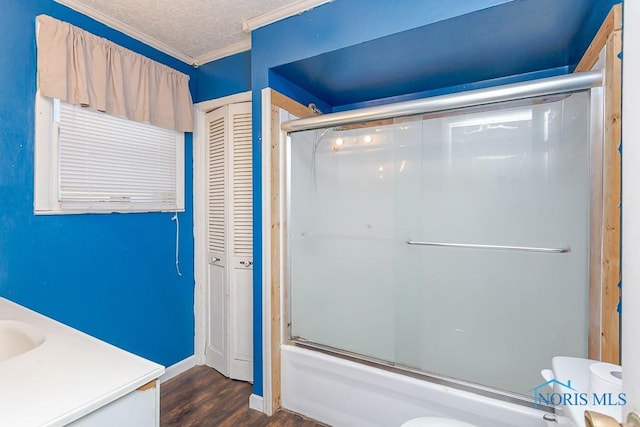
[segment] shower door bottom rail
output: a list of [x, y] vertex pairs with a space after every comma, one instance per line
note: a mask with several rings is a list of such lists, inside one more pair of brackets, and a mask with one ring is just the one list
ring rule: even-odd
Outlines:
[[414, 246], [448, 247], [457, 248], [483, 249], [490, 250], [516, 251], [546, 253], [567, 253], [571, 251], [571, 247], [567, 246], [559, 248], [533, 247], [521, 246], [490, 245], [478, 244], [450, 243], [446, 242], [424, 241], [407, 240], [406, 244]]
[[555, 413], [555, 408], [544, 404], [540, 404], [531, 397], [527, 395], [500, 389], [451, 377], [393, 362], [351, 351], [315, 342], [299, 336], [293, 336], [288, 339], [288, 344], [320, 352], [325, 354], [399, 374], [464, 391], [474, 393], [482, 396], [539, 410], [545, 412]]

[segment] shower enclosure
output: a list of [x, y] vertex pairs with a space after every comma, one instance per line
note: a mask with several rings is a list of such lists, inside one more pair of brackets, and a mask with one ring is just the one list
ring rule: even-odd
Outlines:
[[587, 73], [583, 76], [564, 77], [478, 92], [478, 96], [454, 95], [404, 104], [394, 110], [376, 106], [370, 114], [344, 113], [285, 123], [283, 128], [290, 131], [287, 146], [286, 272], [289, 340], [298, 343], [421, 374], [450, 384], [524, 399], [542, 381], [540, 373], [555, 355], [587, 357], [590, 224], [599, 213], [590, 196], [599, 193], [601, 126], [599, 75]]

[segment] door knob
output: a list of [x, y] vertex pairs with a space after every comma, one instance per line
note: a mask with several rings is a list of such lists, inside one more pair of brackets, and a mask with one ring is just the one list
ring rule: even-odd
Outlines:
[[212, 264], [217, 262], [221, 260], [220, 258], [213, 256], [210, 259], [210, 263]]
[[240, 261], [240, 264], [246, 267], [250, 267], [253, 264], [252, 261]]

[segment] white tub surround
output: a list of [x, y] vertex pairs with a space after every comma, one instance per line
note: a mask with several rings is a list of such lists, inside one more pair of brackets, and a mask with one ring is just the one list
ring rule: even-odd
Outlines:
[[141, 394], [147, 394], [146, 407], [152, 412], [150, 417], [157, 417], [158, 399], [157, 378], [164, 373], [164, 367], [127, 352], [0, 297], [0, 319], [21, 322], [36, 330], [44, 336], [44, 342], [34, 348], [19, 355], [0, 361], [0, 425], [16, 427], [25, 426], [60, 426], [69, 424], [93, 413], [82, 425], [101, 425], [93, 421], [98, 413], [107, 414], [106, 420], [114, 420], [107, 408], [123, 408], [141, 398], [131, 393], [153, 381]]
[[543, 420], [544, 413], [539, 410], [502, 401], [365, 365], [319, 352], [288, 345], [282, 345], [282, 407], [332, 425], [346, 427], [374, 427], [399, 426], [410, 419], [429, 416], [451, 418], [480, 427], [570, 427], [565, 417], [558, 417], [558, 423]]

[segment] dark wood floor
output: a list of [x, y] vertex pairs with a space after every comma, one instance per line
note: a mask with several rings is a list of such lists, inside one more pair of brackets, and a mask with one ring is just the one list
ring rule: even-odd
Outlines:
[[161, 427], [211, 427], [215, 426], [234, 427], [252, 426], [261, 427], [323, 427], [324, 425], [296, 414], [281, 410], [271, 417], [254, 410], [248, 408], [248, 402], [252, 386], [248, 383], [228, 379], [210, 367], [204, 366], [197, 366], [161, 385]]

